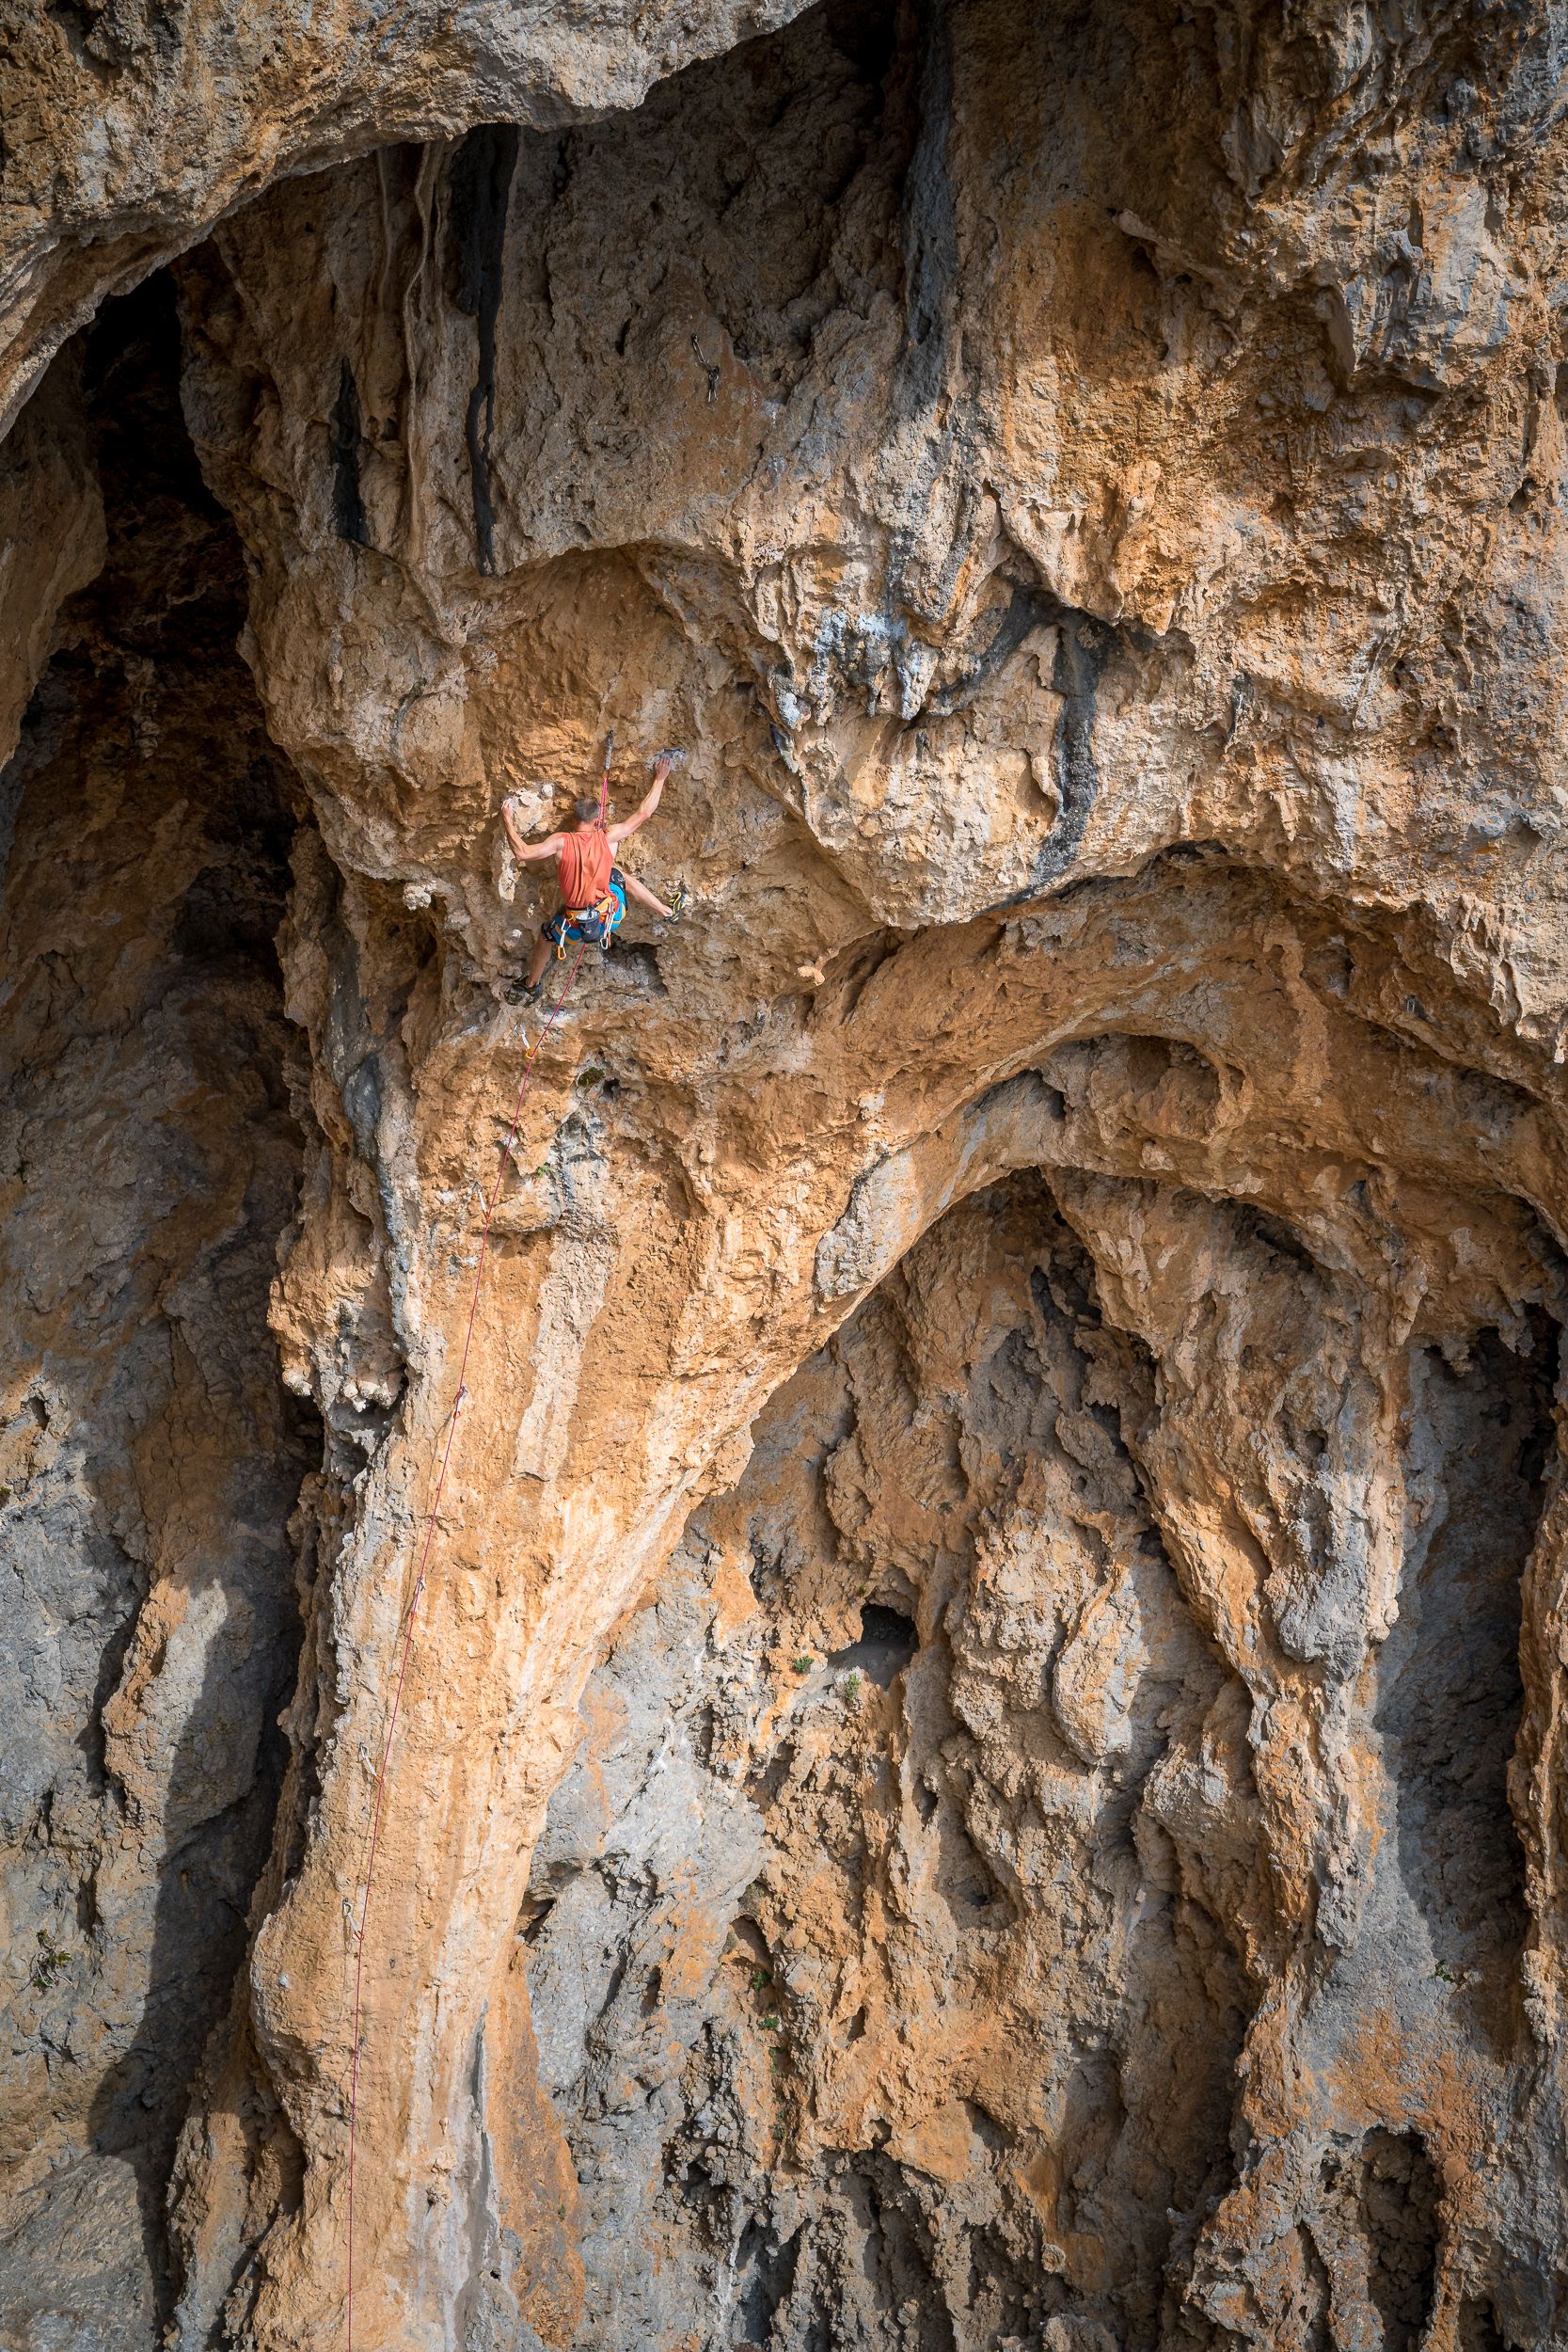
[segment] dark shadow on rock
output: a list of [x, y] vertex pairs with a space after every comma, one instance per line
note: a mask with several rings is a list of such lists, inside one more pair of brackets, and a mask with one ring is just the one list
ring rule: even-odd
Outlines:
[[1369, 2292], [1383, 2322], [1383, 2352], [1418, 2352], [1434, 2306], [1441, 2180], [1418, 2135], [1377, 2130], [1369, 2135], [1361, 2156], [1360, 2206], [1369, 2256]]
[[[72, 1057], [92, 1053], [90, 1107], [136, 1223], [129, 1243], [103, 1241], [87, 1215], [59, 1223], [62, 1291], [80, 1277], [88, 1304], [61, 1310], [59, 1329], [82, 1336], [73, 1359], [49, 1355], [52, 1387], [84, 1432], [56, 1547], [92, 1590], [103, 1652], [59, 1701], [82, 1720], [74, 1808], [98, 1822], [96, 1860], [85, 1846], [71, 1999], [86, 2019], [72, 2064], [119, 2050], [90, 2098], [86, 2148], [0, 2217], [0, 2345], [68, 2343], [78, 2352], [150, 2352], [174, 2304], [166, 2207], [172, 2155], [205, 2044], [229, 2010], [255, 1883], [269, 1850], [286, 1746], [277, 1720], [293, 1684], [300, 1632], [289, 1521], [322, 1444], [316, 1415], [283, 1390], [267, 1318], [278, 1236], [294, 1209], [303, 1149], [284, 1072], [289, 1041], [275, 941], [285, 910], [293, 824], [286, 773], [266, 742], [254, 684], [235, 647], [245, 612], [245, 565], [234, 529], [203, 485], [179, 405], [179, 334], [169, 280], [160, 277], [104, 310], [85, 340], [84, 387], [109, 528], [104, 571], [62, 614], [59, 652], [37, 696], [20, 759], [13, 863], [65, 854], [83, 888], [108, 893], [106, 917], [84, 912], [69, 1000], [9, 1008], [8, 1042], [24, 1064], [12, 1108], [50, 1135], [52, 1160], [30, 1201], [80, 1152], [86, 1202], [99, 1146], [60, 1133], [80, 1115]], [[150, 1733], [145, 1783], [120, 1790], [105, 1756], [103, 1710], [131, 1676], [134, 1721], [178, 1727], [166, 1757]], [[169, 1605], [159, 1640], [138, 1637], [138, 1617], [158, 1580]], [[99, 1919], [97, 1888], [117, 1842], [125, 1866], [108, 1916]], [[138, 874], [143, 896], [124, 898], [90, 865], [100, 841], [106, 874]], [[119, 1970], [147, 1990], [130, 2038]]]
[[1524, 1705], [1519, 1658], [1522, 1576], [1539, 1523], [1558, 1359], [1558, 1332], [1544, 1316], [1536, 1316], [1528, 1353], [1514, 1354], [1495, 1331], [1479, 1334], [1465, 1366], [1454, 1368], [1435, 1349], [1423, 1350], [1417, 1370], [1415, 1405], [1422, 1451], [1433, 1462], [1444, 1491], [1444, 1516], [1400, 1595], [1400, 1615], [1382, 1651], [1376, 1724], [1394, 1792], [1399, 1870], [1431, 1941], [1434, 1970], [1472, 2010], [1477, 2027], [1501, 2050], [1511, 2042], [1518, 1995], [1518, 1961], [1528, 1925], [1522, 1849], [1509, 1804], [1508, 1774]]
[[829, 1656], [828, 1664], [835, 1670], [863, 1673], [879, 1688], [886, 1691], [910, 1664], [919, 1646], [917, 1630], [911, 1619], [904, 1613], [880, 1604], [867, 1603], [862, 1609], [860, 1639]]

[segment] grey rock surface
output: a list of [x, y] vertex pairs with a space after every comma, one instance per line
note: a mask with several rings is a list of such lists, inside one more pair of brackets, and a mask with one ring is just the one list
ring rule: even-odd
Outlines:
[[277, 1238], [293, 1211], [303, 1149], [285, 1074], [290, 1053], [272, 936], [282, 914], [293, 818], [232, 641], [240, 621], [238, 550], [202, 486], [178, 409], [178, 339], [166, 285], [106, 318], [86, 354], [86, 414], [108, 522], [105, 569], [62, 612], [60, 640], [6, 775], [8, 848], [0, 946], [8, 977], [0, 1027], [3, 1341], [0, 1344], [0, 1904], [6, 1920], [0, 2099], [8, 2198], [0, 2259], [0, 2340], [10, 2348], [152, 2346], [172, 2293], [164, 2209], [173, 2148], [207, 2038], [228, 2012], [253, 1888], [272, 1839], [284, 1753], [277, 1720], [293, 1684], [300, 1625], [290, 1516], [321, 1451], [311, 1411], [282, 1391], [266, 1311]]
[[[587, 1686], [582, 1749], [551, 1803], [523, 1932], [541, 2073], [583, 2186], [581, 2352], [642, 2346], [1219, 2346], [1237, 2289], [1262, 2297], [1275, 2251], [1224, 2254], [1248, 2194], [1249, 2135], [1232, 2104], [1241, 2051], [1280, 1988], [1267, 1923], [1283, 1825], [1253, 1775], [1265, 1688], [1253, 1666], [1228, 1671], [1172, 1568], [1161, 1530], [1180, 1522], [1174, 1367], [1104, 1315], [1095, 1260], [1117, 1229], [1109, 1186], [1095, 1211], [1022, 1175], [951, 1212], [763, 1416], [739, 1486], [697, 1515], [661, 1585]], [[1342, 1661], [1341, 1737], [1376, 1789], [1371, 1830], [1319, 1932], [1327, 1946], [1287, 2030], [1295, 2119], [1291, 2210], [1304, 2340], [1416, 2347], [1443, 2312], [1521, 2344], [1553, 2341], [1552, 2292], [1537, 2261], [1538, 2189], [1504, 2146], [1540, 2081], [1518, 2006], [1523, 1863], [1505, 1785], [1520, 1718], [1520, 1577], [1537, 1529], [1556, 1355], [1544, 1327], [1515, 1350], [1483, 1333], [1464, 1355], [1413, 1348], [1407, 1475], [1422, 1501], [1400, 1567], [1397, 1621], [1364, 1678], [1366, 1592], [1352, 1574], [1317, 1585], [1314, 1656]], [[1394, 2018], [1415, 2078], [1450, 2072], [1472, 2087], [1457, 2146], [1490, 2114], [1485, 2202], [1445, 2225], [1430, 2134], [1359, 2125], [1342, 2070], [1354, 2051], [1375, 2099], [1381, 2020]], [[1291, 1275], [1243, 1225], [1220, 1243], [1221, 1288], [1241, 1275], [1259, 1325]], [[1201, 1384], [1235, 1354], [1222, 1318], [1185, 1347], [1185, 1375]]]

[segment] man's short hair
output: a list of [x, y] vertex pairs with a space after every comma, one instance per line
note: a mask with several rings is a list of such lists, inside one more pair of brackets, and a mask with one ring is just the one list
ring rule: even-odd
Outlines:
[[600, 805], [598, 797], [578, 797], [574, 803], [575, 816], [580, 824], [595, 823], [599, 817]]

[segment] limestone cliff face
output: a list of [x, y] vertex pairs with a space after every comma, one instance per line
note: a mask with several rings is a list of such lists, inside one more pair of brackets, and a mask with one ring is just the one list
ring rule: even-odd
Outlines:
[[16, 0], [6, 24], [7, 135], [0, 192], [0, 282], [7, 310], [0, 334], [0, 417], [8, 422], [53, 352], [106, 295], [125, 291], [277, 177], [312, 170], [396, 139], [440, 137], [494, 119], [559, 125], [605, 107], [634, 105], [652, 83], [685, 62], [786, 20], [790, 7], [717, 4], [700, 10], [581, 5], [527, 14], [492, 0], [453, 12], [423, 0], [392, 13], [358, 0], [325, 11], [275, 0], [238, 12], [211, 3], [177, 8], [154, 0]]
[[[4, 1535], [11, 1586], [2, 2343], [314, 2348], [343, 2337], [356, 1933], [390, 1695], [418, 1599], [364, 1947], [354, 2340], [368, 2352], [872, 2347], [890, 2352], [1465, 2352], [1567, 2344], [1562, 1995], [1565, 852], [1561, 25], [1546, 9], [829, 5], [800, 13], [411, 18], [39, 16], [15, 41], [13, 357], [33, 368], [104, 289], [178, 258], [60, 352], [3, 450], [8, 841], [0, 1030], [9, 1072]], [[589, 964], [543, 1044], [502, 1186], [465, 1396], [456, 1390], [483, 1204], [541, 1018], [504, 998], [547, 895], [499, 846], [504, 794], [545, 832], [615, 732], [621, 814], [662, 742], [690, 755], [627, 862], [694, 909]]]
[[[1504, 2147], [1474, 2137], [1482, 2114], [1515, 2115], [1533, 2070], [1518, 2003], [1523, 1866], [1505, 1786], [1519, 1717], [1519, 1577], [1534, 1534], [1550, 1419], [1551, 1355], [1482, 1341], [1470, 1362], [1408, 1350], [1410, 1440], [1430, 1465], [1420, 1534], [1402, 1554], [1403, 1606], [1386, 1643], [1342, 1683], [1337, 1762], [1358, 1775], [1363, 1808], [1336, 1928], [1320, 1895], [1318, 1980], [1292, 2004], [1278, 1880], [1307, 1758], [1270, 1765], [1254, 1736], [1257, 1663], [1216, 1639], [1215, 1554], [1162, 1536], [1190, 1510], [1148, 1338], [1145, 1259], [1134, 1315], [1108, 1314], [1107, 1269], [1129, 1232], [1258, 1295], [1184, 1316], [1184, 1345], [1218, 1387], [1226, 1356], [1304, 1339], [1299, 1263], [1258, 1218], [1101, 1181], [1046, 1184], [1031, 1170], [955, 1208], [766, 1411], [740, 1486], [695, 1518], [653, 1604], [621, 1634], [583, 1701], [584, 1741], [537, 1851], [525, 1961], [542, 2065], [580, 2188], [585, 2282], [578, 2344], [679, 2343], [687, 2313], [705, 2313], [707, 2343], [1093, 2345], [1227, 2342], [1254, 2297], [1273, 2303], [1269, 2340], [1373, 2344], [1490, 2341], [1476, 2275], [1502, 2212], [1531, 2200]], [[1267, 2074], [1280, 2232], [1235, 2159], [1237, 2074]], [[1247, 1402], [1329, 1438], [1311, 1379], [1274, 1364]], [[1461, 2048], [1465, 2092], [1438, 2088]]]

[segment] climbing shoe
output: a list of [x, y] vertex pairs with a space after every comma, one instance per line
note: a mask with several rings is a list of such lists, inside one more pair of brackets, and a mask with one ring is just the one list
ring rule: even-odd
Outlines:
[[536, 983], [530, 985], [525, 978], [519, 976], [509, 984], [505, 992], [507, 1001], [512, 1005], [531, 1004], [536, 1003], [544, 993], [546, 978], [543, 977]]
[[689, 903], [689, 893], [685, 882], [681, 882], [676, 887], [672, 897], [670, 907], [670, 920], [680, 920]]

